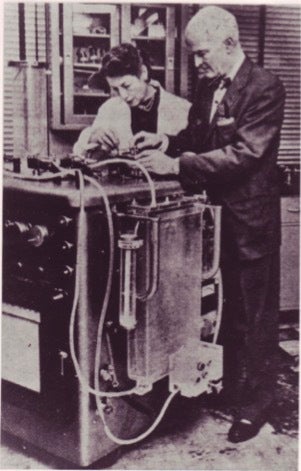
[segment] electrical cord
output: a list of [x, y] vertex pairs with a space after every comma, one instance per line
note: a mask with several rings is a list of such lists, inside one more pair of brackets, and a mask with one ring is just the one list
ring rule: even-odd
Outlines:
[[[91, 388], [83, 377], [75, 354], [74, 337], [74, 329], [76, 309], [78, 303], [80, 282], [79, 271], [81, 264], [81, 252], [78, 248], [76, 258], [76, 277], [74, 299], [70, 321], [69, 329], [70, 347], [71, 355], [75, 368], [77, 374], [81, 384], [84, 389], [95, 396], [96, 403], [99, 414], [104, 426], [104, 430], [107, 436], [115, 443], [119, 445], [130, 445], [139, 442], [151, 434], [161, 421], [170, 403], [178, 391], [172, 392], [167, 398], [153, 424], [143, 433], [131, 439], [122, 439], [114, 435], [106, 422], [104, 413], [100, 397], [115, 398], [125, 396], [137, 392], [136, 386], [132, 390], [119, 392], [104, 392], [99, 390], [99, 376], [100, 362], [103, 327], [107, 309], [111, 288], [113, 271], [114, 251], [114, 237], [112, 216], [107, 196], [104, 190], [100, 184], [90, 177], [84, 178], [97, 188], [100, 192], [104, 200], [105, 208], [108, 222], [110, 246], [109, 253], [109, 266], [105, 294], [99, 321], [97, 332], [97, 340], [95, 358], [95, 366], [94, 373], [95, 389]], [[79, 217], [77, 246], [82, 249], [82, 232], [81, 227], [83, 223], [84, 207], [84, 179], [80, 171], [79, 173], [80, 193], [80, 213]]]
[[[75, 283], [73, 301], [70, 317], [69, 330], [69, 347], [74, 367], [81, 385], [88, 393], [95, 395], [98, 412], [103, 423], [105, 433], [112, 441], [119, 445], [130, 445], [139, 442], [151, 434], [161, 421], [171, 401], [179, 391], [172, 392], [167, 398], [163, 405], [159, 414], [151, 426], [141, 434], [131, 439], [122, 439], [114, 435], [106, 422], [104, 413], [99, 397], [119, 398], [137, 392], [137, 387], [127, 391], [113, 392], [104, 392], [99, 390], [99, 375], [100, 359], [103, 328], [105, 318], [111, 290], [114, 256], [114, 232], [112, 216], [107, 195], [101, 185], [93, 179], [82, 174], [78, 169], [74, 171], [62, 171], [54, 175], [46, 176], [26, 176], [18, 174], [10, 174], [10, 172], [4, 172], [4, 174], [20, 179], [32, 181], [49, 181], [54, 179], [77, 175], [79, 180], [80, 202], [77, 235], [76, 264]], [[101, 194], [104, 202], [108, 224], [110, 244], [109, 255], [109, 266], [105, 294], [99, 321], [97, 332], [97, 343], [96, 347], [94, 376], [95, 384], [95, 389], [91, 388], [82, 374], [76, 355], [75, 349], [74, 334], [75, 318], [79, 299], [80, 285], [80, 273], [82, 250], [84, 246], [83, 233], [83, 227], [85, 210], [84, 205], [84, 178], [97, 188]], [[151, 181], [150, 185], [152, 197], [151, 207], [156, 206], [156, 199], [154, 186], [147, 171], [139, 164], [135, 163]], [[124, 160], [118, 159], [113, 159], [119, 161], [124, 162]], [[106, 163], [113, 163], [111, 160]], [[129, 161], [132, 165], [134, 162]]]
[[[90, 387], [83, 376], [76, 355], [74, 337], [74, 331], [76, 311], [79, 298], [80, 284], [81, 251], [83, 246], [82, 233], [84, 210], [84, 178], [97, 187], [104, 201], [109, 230], [110, 244], [110, 250], [108, 278], [98, 331], [102, 331], [111, 288], [111, 284], [113, 271], [114, 249], [114, 237], [112, 216], [107, 196], [101, 185], [93, 179], [83, 175], [80, 170], [61, 170], [60, 166], [55, 166], [61, 171], [55, 174], [35, 176], [19, 174], [7, 171], [4, 171], [4, 175], [20, 180], [37, 181], [49, 181], [70, 176], [74, 177], [77, 175], [79, 180], [80, 196], [78, 230], [76, 253], [76, 264], [75, 283], [73, 300], [70, 317], [69, 330], [69, 344], [70, 352], [76, 373], [80, 381], [83, 388], [91, 394], [97, 394], [101, 397], [121, 397], [125, 395], [131, 394], [137, 391], [135, 387], [127, 391], [111, 392], [106, 392], [98, 391]], [[97, 349], [101, 352], [101, 344]]]
[[[111, 289], [113, 271], [114, 255], [114, 233], [112, 215], [108, 199], [103, 187], [95, 180], [87, 176], [83, 177], [81, 170], [61, 170], [60, 166], [55, 166], [61, 171], [55, 174], [38, 176], [17, 174], [12, 172], [5, 171], [4, 175], [20, 180], [37, 181], [50, 181], [59, 178], [78, 175], [80, 192], [78, 231], [76, 254], [76, 263], [75, 284], [72, 308], [71, 310], [69, 328], [69, 344], [70, 352], [76, 373], [80, 381], [83, 388], [91, 394], [101, 397], [105, 397], [116, 398], [135, 393], [137, 393], [137, 388], [135, 387], [129, 390], [110, 392], [105, 392], [91, 388], [82, 374], [75, 350], [74, 331], [76, 312], [79, 298], [80, 284], [81, 251], [83, 244], [82, 237], [82, 233], [84, 210], [84, 178], [97, 188], [103, 199], [108, 223], [110, 246], [109, 267], [108, 271], [107, 282], [104, 299], [98, 327], [96, 354], [99, 359], [99, 364], [96, 371], [99, 371], [100, 363], [101, 343], [103, 327]], [[113, 163], [110, 159], [108, 162]]]
[[136, 437], [129, 439], [121, 439], [115, 436], [111, 431], [105, 421], [103, 411], [98, 408], [98, 410], [103, 421], [105, 433], [112, 441], [119, 445], [131, 445], [136, 443], [142, 440], [151, 434], [161, 421], [170, 403], [175, 396], [179, 391], [174, 391], [168, 396], [160, 412], [155, 420], [151, 426], [147, 430]]
[[111, 164], [120, 163], [124, 163], [130, 166], [135, 166], [139, 168], [145, 176], [150, 187], [151, 197], [151, 203], [150, 207], [153, 208], [157, 206], [156, 197], [156, 193], [154, 183], [150, 176], [149, 172], [147, 171], [143, 165], [138, 162], [137, 161], [124, 158], [114, 158], [110, 159], [107, 159], [100, 162], [98, 162], [94, 164], [90, 164], [89, 167], [92, 169], [94, 169]]
[[215, 282], [217, 283], [218, 287], [218, 303], [217, 308], [216, 321], [215, 330], [212, 343], [216, 344], [217, 341], [220, 328], [222, 316], [223, 300], [223, 286], [222, 279], [221, 270], [219, 269], [215, 276]]
[[73, 303], [71, 311], [69, 327], [69, 346], [71, 356], [77, 376], [84, 390], [97, 397], [122, 397], [126, 395], [131, 394], [137, 391], [135, 387], [129, 390], [114, 392], [105, 392], [92, 388], [84, 377], [81, 370], [76, 354], [75, 349], [74, 332], [76, 312], [79, 298], [80, 286], [80, 269], [82, 265], [82, 252], [84, 244], [83, 235], [83, 220], [85, 212], [84, 205], [84, 179], [88, 181], [97, 188], [101, 195], [104, 202], [109, 232], [109, 265], [105, 293], [97, 330], [97, 339], [95, 361], [97, 368], [96, 375], [99, 370], [100, 364], [101, 345], [103, 328], [110, 294], [113, 274], [114, 252], [114, 233], [112, 215], [108, 199], [104, 190], [100, 184], [90, 177], [85, 176], [78, 170], [79, 181], [80, 203], [77, 236], [75, 285], [74, 292]]

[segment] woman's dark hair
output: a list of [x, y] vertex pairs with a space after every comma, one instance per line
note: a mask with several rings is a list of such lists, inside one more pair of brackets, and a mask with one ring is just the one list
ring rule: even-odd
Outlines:
[[122, 44], [113, 48], [108, 52], [104, 55], [102, 62], [102, 72], [103, 76], [108, 77], [116, 77], [126, 75], [128, 74], [137, 76], [139, 77], [141, 73], [141, 67], [143, 64], [146, 66], [148, 73], [148, 81], [150, 78], [150, 67], [149, 58], [145, 51], [141, 51], [131, 44], [129, 43], [122, 43]]

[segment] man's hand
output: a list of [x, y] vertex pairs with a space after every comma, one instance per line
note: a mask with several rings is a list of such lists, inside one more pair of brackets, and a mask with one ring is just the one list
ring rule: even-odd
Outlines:
[[106, 151], [107, 152], [112, 152], [113, 150], [117, 151], [119, 144], [119, 140], [112, 130], [100, 128], [100, 127], [93, 130], [90, 136], [89, 143], [90, 144], [94, 143], [100, 145], [102, 150]]
[[139, 162], [150, 172], [159, 175], [177, 175], [179, 172], [179, 163], [178, 159], [174, 159], [169, 157], [161, 151], [157, 151], [144, 151], [139, 154]]
[[156, 134], [143, 131], [142, 131], [134, 135], [130, 142], [130, 147], [136, 147], [139, 151], [143, 151], [145, 149], [155, 149], [159, 148], [167, 137], [164, 135], [160, 134]]

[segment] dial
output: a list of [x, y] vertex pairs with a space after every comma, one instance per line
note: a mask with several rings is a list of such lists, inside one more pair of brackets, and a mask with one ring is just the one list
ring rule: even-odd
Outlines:
[[40, 247], [45, 241], [49, 236], [49, 232], [47, 227], [42, 225], [33, 225], [28, 232], [27, 239], [28, 243], [34, 246], [35, 247]]

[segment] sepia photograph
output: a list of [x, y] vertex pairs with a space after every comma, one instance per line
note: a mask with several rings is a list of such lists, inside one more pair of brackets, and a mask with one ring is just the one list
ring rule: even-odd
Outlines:
[[3, 35], [1, 64], [2, 206], [1, 423], [0, 470], [49, 469], [287, 471], [298, 471], [299, 394], [300, 154], [300, 4], [283, 2], [167, 2], [46, 1], [6, 1], [0, 5]]

